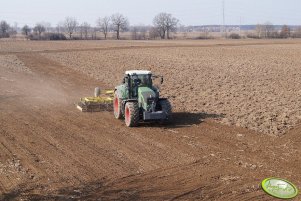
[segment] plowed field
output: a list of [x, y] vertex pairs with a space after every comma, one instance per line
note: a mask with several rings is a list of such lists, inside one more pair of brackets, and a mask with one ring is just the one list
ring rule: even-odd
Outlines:
[[[0, 41], [0, 200], [212, 200], [275, 200], [263, 192], [259, 185], [264, 178], [273, 176], [288, 179], [301, 188], [300, 156], [301, 138], [300, 134], [301, 104], [301, 41], [297, 40], [220, 41], [183, 41], [161, 42], [107, 41], [25, 42]], [[111, 112], [82, 113], [75, 108], [74, 104], [80, 97], [92, 95], [95, 85], [104, 88], [111, 88], [120, 83], [124, 71], [131, 69], [149, 69], [156, 73], [164, 75], [164, 83], [161, 87], [162, 94], [171, 100], [174, 110], [174, 121], [170, 125], [142, 124], [136, 128], [127, 128], [122, 121], [116, 120]]]

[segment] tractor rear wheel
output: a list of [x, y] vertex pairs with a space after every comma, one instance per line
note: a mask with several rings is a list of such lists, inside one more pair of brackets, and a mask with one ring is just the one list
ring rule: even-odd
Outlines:
[[160, 122], [164, 124], [166, 123], [170, 123], [172, 119], [172, 107], [169, 101], [170, 100], [165, 99], [164, 100], [160, 100], [159, 102], [159, 106], [160, 105], [163, 112], [165, 112], [166, 116], [166, 119], [165, 119]]
[[115, 90], [114, 96], [114, 100], [113, 104], [114, 110], [114, 115], [116, 119], [121, 119], [123, 118], [122, 111], [122, 102], [120, 98], [118, 98], [117, 93]]
[[124, 112], [125, 118], [125, 122], [126, 126], [130, 127], [134, 127], [138, 126], [139, 120], [139, 107], [137, 102], [127, 102], [125, 106], [125, 110]]

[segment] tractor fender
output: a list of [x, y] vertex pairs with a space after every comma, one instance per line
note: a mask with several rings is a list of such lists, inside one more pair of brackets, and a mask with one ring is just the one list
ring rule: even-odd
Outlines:
[[115, 86], [114, 93], [116, 93], [118, 98], [122, 99], [126, 99], [128, 96], [128, 88], [124, 85], [120, 85], [116, 87]]

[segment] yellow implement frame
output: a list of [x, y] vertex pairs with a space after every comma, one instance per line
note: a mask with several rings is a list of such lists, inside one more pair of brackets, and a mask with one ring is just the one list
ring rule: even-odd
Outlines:
[[83, 112], [96, 112], [106, 110], [112, 110], [113, 104], [113, 98], [114, 90], [105, 90], [97, 97], [85, 97], [80, 99], [80, 103], [79, 101], [76, 105], [79, 110]]
[[113, 99], [114, 98], [108, 97], [83, 97], [85, 98], [81, 98], [81, 101], [96, 103], [112, 103]]

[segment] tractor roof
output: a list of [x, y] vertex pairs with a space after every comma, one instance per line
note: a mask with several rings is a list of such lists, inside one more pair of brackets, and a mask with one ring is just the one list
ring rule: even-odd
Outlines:
[[130, 71], [126, 71], [125, 74], [133, 75], [134, 74], [140, 75], [151, 74], [151, 71], [143, 70], [128, 70]]

